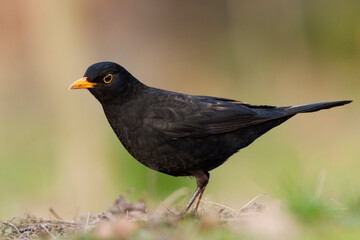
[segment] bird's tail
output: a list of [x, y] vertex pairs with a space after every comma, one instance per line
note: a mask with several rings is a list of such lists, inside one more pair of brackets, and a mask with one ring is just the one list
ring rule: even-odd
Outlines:
[[288, 114], [289, 115], [294, 115], [298, 113], [314, 112], [317, 111], [324, 109], [328, 109], [334, 107], [340, 106], [351, 103], [353, 101], [349, 100], [345, 100], [347, 101], [340, 101], [324, 102], [311, 104], [301, 105], [286, 107], [284, 108], [284, 112]]

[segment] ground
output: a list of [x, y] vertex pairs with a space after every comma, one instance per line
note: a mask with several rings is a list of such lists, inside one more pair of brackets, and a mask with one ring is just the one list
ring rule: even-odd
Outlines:
[[265, 195], [261, 194], [252, 199], [240, 209], [235, 210], [227, 206], [204, 199], [197, 215], [191, 214], [183, 216], [178, 215], [183, 204], [183, 199], [179, 204], [178, 199], [182, 194], [180, 190], [175, 192], [160, 204], [158, 208], [150, 212], [143, 201], [130, 202], [122, 196], [118, 197], [106, 212], [96, 214], [84, 213], [79, 218], [69, 221], [63, 220], [55, 210], [49, 209], [52, 219], [44, 219], [29, 215], [22, 217], [15, 217], [9, 220], [1, 222], [0, 239], [132, 239], [255, 239], [357, 239], [360, 235], [360, 217], [356, 211], [357, 205], [342, 206], [341, 203], [336, 202], [331, 206], [327, 206], [322, 202], [315, 199], [308, 199], [303, 195], [293, 195], [290, 203], [283, 203], [279, 200], [270, 199]]

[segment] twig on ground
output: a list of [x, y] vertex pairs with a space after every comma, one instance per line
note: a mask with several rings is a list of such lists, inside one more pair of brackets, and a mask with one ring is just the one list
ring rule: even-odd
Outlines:
[[18, 234], [22, 236], [24, 239], [25, 237], [19, 230], [15, 225], [10, 222], [6, 221], [2, 221], [4, 224], [10, 226], [16, 230]]
[[86, 231], [87, 228], [89, 223], [90, 213], [89, 211], [87, 217], [86, 222], [84, 227], [84, 231]]
[[267, 193], [264, 193], [260, 194], [256, 196], [252, 199], [240, 209], [240, 211], [248, 207], [256, 200], [266, 194]]
[[209, 201], [205, 199], [200, 201], [206, 204], [207, 203], [215, 205], [229, 210], [233, 212], [234, 213], [235, 213], [237, 212], [233, 209], [225, 205], [218, 203]]
[[63, 218], [62, 218], [57, 214], [53, 208], [49, 208], [49, 212], [58, 220], [63, 220]]
[[57, 239], [56, 238], [46, 227], [46, 224], [40, 224], [40, 225], [53, 239]]
[[179, 214], [177, 214], [168, 208], [164, 203], [160, 201], [160, 205], [164, 208], [171, 214], [175, 216], [177, 215]]
[[[69, 225], [76, 225], [78, 226], [82, 224], [75, 221], [58, 220], [57, 220], [56, 219], [56, 223], [59, 223]], [[25, 217], [17, 217], [13, 219], [20, 219], [26, 221], [31, 221], [35, 220], [33, 218]], [[49, 219], [43, 219], [42, 217], [41, 221], [44, 223], [50, 224], [54, 224], [54, 221]]]
[[[160, 206], [156, 209], [155, 208], [154, 214], [159, 214], [160, 216], [162, 209], [162, 207], [166, 206], [170, 206], [171, 204], [175, 202], [175, 200], [176, 200], [182, 196], [186, 195], [186, 188], [181, 188], [175, 191], [167, 197], [164, 201], [160, 202]], [[169, 211], [169, 208], [167, 207], [164, 208]], [[172, 212], [171, 210], [170, 212]]]

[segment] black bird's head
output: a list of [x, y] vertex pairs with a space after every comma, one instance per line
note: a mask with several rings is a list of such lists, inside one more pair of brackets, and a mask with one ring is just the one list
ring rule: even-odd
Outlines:
[[120, 99], [130, 97], [137, 88], [138, 86], [145, 86], [141, 83], [134, 77], [125, 69], [121, 66], [115, 63], [111, 62], [100, 62], [92, 65], [85, 71], [84, 77], [74, 82], [68, 89], [82, 89], [87, 88], [102, 104], [106, 103], [115, 99]]

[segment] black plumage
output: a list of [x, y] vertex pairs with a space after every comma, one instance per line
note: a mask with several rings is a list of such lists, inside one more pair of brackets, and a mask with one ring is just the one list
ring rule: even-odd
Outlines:
[[187, 205], [187, 211], [196, 199], [195, 210], [196, 211], [203, 192], [208, 182], [209, 176], [209, 171], [219, 166], [240, 149], [246, 147], [263, 134], [299, 113], [311, 112], [343, 105], [352, 101], [341, 101], [318, 103], [298, 106], [280, 107], [261, 105], [252, 105], [239, 101], [216, 97], [188, 95], [149, 87], [139, 81], [118, 64], [110, 62], [101, 62], [93, 65], [88, 68], [83, 78], [72, 84], [71, 89], [87, 88], [101, 103], [108, 121], [121, 142], [133, 157], [146, 166], [157, 171], [174, 176], [195, 176], [197, 183], [197, 189]]

